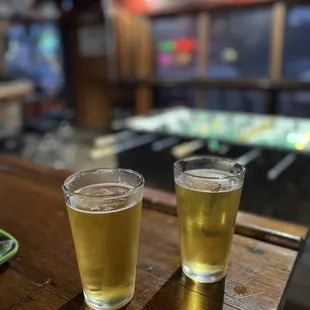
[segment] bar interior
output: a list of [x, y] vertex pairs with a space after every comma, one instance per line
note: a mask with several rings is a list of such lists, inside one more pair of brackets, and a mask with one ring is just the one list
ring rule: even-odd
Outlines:
[[[210, 309], [241, 310], [301, 310], [310, 309], [310, 240], [308, 233], [310, 223], [310, 3], [306, 0], [35, 0], [19, 2], [0, 1], [0, 309], [88, 309], [84, 302], [67, 213], [61, 189], [62, 182], [73, 172], [102, 168], [119, 168], [132, 169], [144, 176], [145, 182], [135, 296], [125, 309], [191, 310]], [[228, 157], [247, 167], [226, 279], [212, 285], [192, 282], [181, 272], [173, 165], [178, 160], [197, 155]], [[14, 244], [5, 256], [5, 240], [13, 240]]]

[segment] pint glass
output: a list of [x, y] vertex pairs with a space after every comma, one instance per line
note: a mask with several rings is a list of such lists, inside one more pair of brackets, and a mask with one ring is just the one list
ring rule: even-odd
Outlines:
[[241, 195], [245, 172], [245, 168], [241, 165], [234, 161], [222, 158], [203, 156], [205, 157], [195, 157], [181, 160], [175, 163], [174, 168], [175, 183], [177, 200], [177, 207], [183, 272], [189, 277], [198, 282], [216, 282], [225, 277], [231, 245], [239, 203]]
[[93, 309], [113, 309], [121, 307], [130, 301], [134, 293], [141, 211], [144, 180], [142, 176], [134, 171], [122, 169], [100, 169], [82, 172], [71, 175], [64, 183], [63, 188], [80, 274], [86, 303]]

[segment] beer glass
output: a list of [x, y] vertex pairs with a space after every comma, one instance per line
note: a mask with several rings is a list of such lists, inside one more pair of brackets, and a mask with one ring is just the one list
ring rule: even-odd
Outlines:
[[190, 278], [198, 282], [209, 283], [216, 282], [225, 277], [231, 245], [239, 203], [241, 195], [245, 172], [245, 168], [241, 165], [231, 160], [222, 158], [202, 156], [189, 158], [177, 161], [174, 165], [174, 172], [177, 202], [177, 207], [183, 272]]
[[132, 299], [134, 293], [141, 212], [144, 178], [138, 173], [131, 170], [119, 169], [98, 169], [74, 174], [67, 178], [63, 187], [76, 254], [85, 300], [90, 307], [96, 309], [114, 309], [122, 307]]

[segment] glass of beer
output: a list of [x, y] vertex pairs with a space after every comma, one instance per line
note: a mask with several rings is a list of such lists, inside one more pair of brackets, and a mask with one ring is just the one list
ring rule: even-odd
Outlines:
[[63, 187], [76, 254], [86, 303], [93, 309], [117, 309], [128, 303], [132, 298], [134, 293], [141, 213], [144, 179], [140, 174], [131, 170], [119, 169], [98, 169], [74, 174], [67, 178]]
[[211, 283], [221, 280], [226, 274], [227, 266], [242, 189], [245, 173], [245, 168], [241, 165], [231, 160], [217, 157], [211, 157], [203, 156], [201, 157], [194, 157], [177, 161], [174, 166], [174, 171], [177, 201], [177, 207], [183, 272], [190, 278], [198, 282]]

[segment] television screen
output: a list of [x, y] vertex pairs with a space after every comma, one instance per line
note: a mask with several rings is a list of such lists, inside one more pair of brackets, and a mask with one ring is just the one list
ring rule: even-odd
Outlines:
[[217, 11], [212, 15], [211, 30], [211, 36], [209, 54], [210, 64], [207, 71], [208, 77], [225, 78], [243, 78], [248, 77], [255, 78], [268, 76], [269, 55], [271, 20], [271, 9], [268, 7], [263, 7], [259, 8], [246, 8], [233, 10]]
[[156, 75], [165, 77], [170, 76], [181, 77], [179, 78], [193, 76], [196, 74], [197, 30], [197, 19], [193, 16], [181, 16], [179, 17], [167, 17], [155, 19], [153, 20], [152, 27], [153, 36], [155, 40], [156, 66]]
[[33, 23], [29, 29], [29, 37], [32, 47], [31, 61], [32, 65], [28, 72], [30, 78], [41, 88], [50, 93], [56, 93], [63, 87], [64, 79], [62, 59], [62, 49], [59, 30], [55, 23], [49, 22], [43, 22], [41, 23]]
[[[230, 10], [223, 10], [215, 11], [212, 15], [211, 25], [210, 44], [208, 48], [208, 53], [209, 63], [206, 74], [210, 78], [236, 79], [268, 77], [271, 18], [271, 11], [269, 7], [262, 7], [260, 8], [245, 8]], [[263, 96], [262, 92], [256, 91], [248, 91], [226, 90], [211, 89], [206, 91], [206, 104], [209, 109], [237, 110], [260, 113], [264, 112], [263, 100]]]
[[[154, 19], [152, 23], [152, 30], [155, 41], [155, 52], [156, 56], [155, 63], [156, 63], [155, 72], [157, 76], [165, 78], [169, 77], [178, 78], [187, 78], [196, 75], [197, 71], [196, 68], [197, 52], [196, 48], [197, 38], [197, 19], [193, 16], [181, 16], [177, 17], [165, 17]], [[155, 106], [159, 108], [166, 107], [176, 106], [180, 105], [185, 106], [194, 106], [196, 90], [192, 89], [191, 88], [175, 88], [158, 88], [155, 97]]]
[[[310, 7], [305, 5], [300, 5], [298, 6], [292, 6], [288, 8], [285, 30], [284, 50], [283, 67], [283, 74], [285, 78], [306, 81], [310, 81], [310, 43], [309, 39], [310, 23]], [[295, 92], [282, 92], [280, 98], [279, 113], [287, 115], [302, 116], [310, 117], [310, 92], [304, 91], [297, 91]]]
[[22, 25], [14, 25], [6, 30], [5, 35], [6, 39], [6, 50], [4, 58], [6, 71], [11, 75], [18, 77], [26, 76], [28, 71], [31, 66], [30, 61], [30, 52], [31, 54], [30, 47], [31, 47], [26, 27]]
[[303, 80], [310, 80], [310, 42], [309, 38], [310, 26], [310, 6], [295, 6], [289, 8], [287, 14], [286, 26], [285, 33], [284, 50], [283, 73], [285, 77], [292, 78], [297, 78]]
[[7, 45], [5, 56], [5, 63], [8, 74], [14, 77], [21, 77], [28, 78], [35, 82], [38, 88], [49, 94], [56, 94], [64, 87], [64, 77], [62, 59], [62, 46], [58, 25], [54, 22], [41, 21], [32, 23], [27, 26], [23, 25], [15, 25], [9, 28], [5, 34]]

